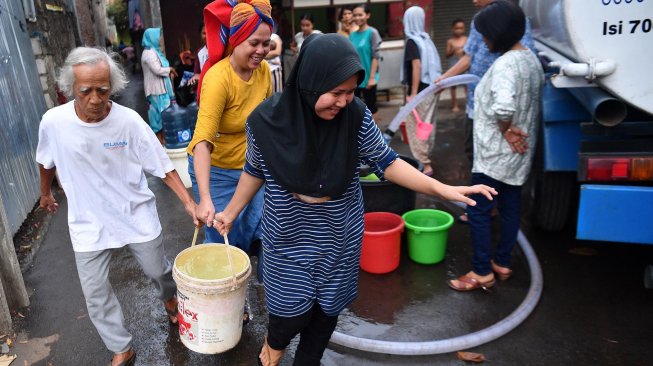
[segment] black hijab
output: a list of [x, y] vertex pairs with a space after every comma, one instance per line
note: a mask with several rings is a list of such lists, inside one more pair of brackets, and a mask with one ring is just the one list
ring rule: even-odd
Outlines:
[[357, 53], [350, 41], [341, 35], [333, 34], [315, 34], [306, 39], [283, 92], [275, 95], [258, 106], [248, 118], [248, 123], [265, 162], [274, 180], [282, 187], [291, 192], [316, 197], [337, 197], [344, 193], [354, 176], [358, 163], [358, 151], [357, 136], [365, 113], [365, 104], [356, 98], [339, 112], [333, 120], [322, 120], [315, 112], [315, 105], [321, 95], [333, 89], [356, 74], [359, 83], [364, 79], [365, 73]]

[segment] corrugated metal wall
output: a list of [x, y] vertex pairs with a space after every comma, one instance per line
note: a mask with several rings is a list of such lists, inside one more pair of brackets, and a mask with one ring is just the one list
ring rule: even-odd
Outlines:
[[20, 0], [0, 0], [0, 203], [0, 210], [5, 210], [8, 229], [13, 236], [35, 204], [39, 196], [39, 178], [37, 166], [34, 159], [38, 136], [39, 121], [46, 108], [36, 65], [32, 50], [22, 6]]

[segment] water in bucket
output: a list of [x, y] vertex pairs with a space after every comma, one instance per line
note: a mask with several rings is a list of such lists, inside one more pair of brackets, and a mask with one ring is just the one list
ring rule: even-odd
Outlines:
[[[193, 278], [207, 280], [219, 280], [231, 277], [231, 268], [224, 248], [220, 246], [208, 246], [199, 251], [195, 251], [187, 254], [178, 264], [178, 269], [187, 275]], [[248, 264], [246, 260], [241, 256], [236, 255], [232, 257], [232, 261], [234, 268], [245, 268]]]
[[222, 353], [236, 346], [241, 338], [243, 314], [248, 280], [251, 274], [251, 267], [248, 255], [237, 247], [229, 247], [232, 266], [230, 266], [227, 254], [227, 246], [223, 244], [202, 244], [185, 249], [176, 257], [173, 269], [173, 277], [177, 285], [179, 333], [182, 343], [192, 351], [207, 354]]

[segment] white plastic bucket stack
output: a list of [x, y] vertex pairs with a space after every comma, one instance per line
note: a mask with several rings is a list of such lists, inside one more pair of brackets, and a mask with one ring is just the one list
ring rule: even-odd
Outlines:
[[[226, 244], [204, 244], [187, 248], [177, 255], [173, 269], [173, 278], [177, 284], [179, 332], [182, 343], [190, 350], [205, 354], [221, 353], [231, 349], [237, 345], [241, 337], [244, 308], [248, 281], [251, 274], [251, 267], [248, 255], [243, 251], [233, 246], [228, 248]], [[189, 275], [189, 265], [211, 271], [223, 271], [219, 276], [214, 273], [198, 275], [194, 272], [195, 277]], [[229, 254], [230, 260], [226, 262]], [[197, 277], [210, 277], [210, 279]], [[233, 276], [231, 271], [233, 265]]]
[[181, 179], [183, 183], [186, 188], [190, 188], [192, 185], [190, 177], [188, 173], [188, 158], [185, 146], [184, 148], [174, 149], [170, 149], [166, 148], [166, 152], [168, 156], [172, 162]]

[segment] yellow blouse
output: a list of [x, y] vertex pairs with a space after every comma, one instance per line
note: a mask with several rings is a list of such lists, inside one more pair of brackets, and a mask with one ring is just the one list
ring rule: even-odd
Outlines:
[[225, 169], [242, 169], [245, 161], [246, 142], [245, 125], [246, 120], [252, 111], [263, 101], [272, 94], [271, 76], [268, 63], [263, 61], [259, 67], [255, 69], [249, 81], [243, 81], [235, 72], [229, 62], [228, 56], [210, 68], [204, 77], [200, 99], [200, 107], [193, 138], [187, 148], [187, 152], [192, 156], [195, 145], [202, 141], [208, 141], [214, 146], [211, 155], [211, 165]]

